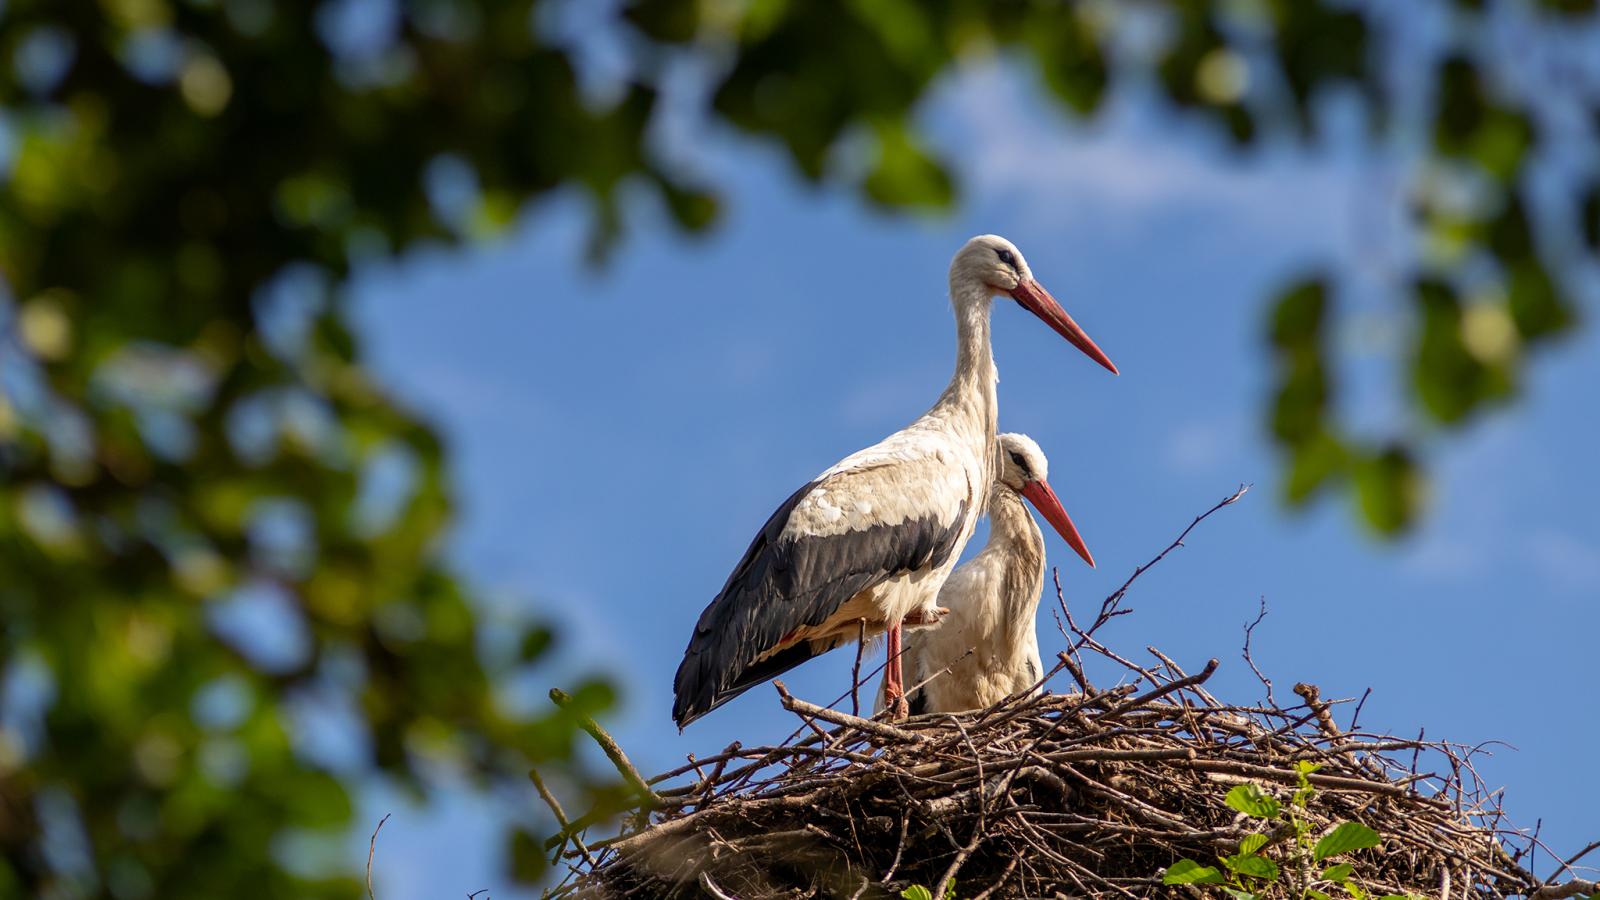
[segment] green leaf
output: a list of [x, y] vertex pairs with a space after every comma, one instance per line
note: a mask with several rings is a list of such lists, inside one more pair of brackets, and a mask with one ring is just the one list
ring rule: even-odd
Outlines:
[[1582, 196], [1579, 205], [1579, 210], [1581, 230], [1587, 245], [1592, 252], [1600, 253], [1600, 180], [1589, 185]]
[[1228, 869], [1236, 873], [1262, 879], [1270, 882], [1277, 879], [1279, 872], [1277, 865], [1271, 860], [1265, 857], [1257, 855], [1240, 853], [1222, 859]]
[[1335, 828], [1317, 842], [1313, 849], [1314, 861], [1319, 862], [1332, 856], [1356, 850], [1370, 848], [1378, 845], [1381, 839], [1379, 834], [1371, 828], [1356, 822], [1344, 822]]
[[1530, 256], [1518, 261], [1511, 270], [1508, 288], [1508, 302], [1512, 319], [1521, 335], [1530, 339], [1549, 336], [1566, 330], [1574, 323], [1575, 317], [1570, 300], [1563, 295], [1553, 278], [1537, 259]]
[[1420, 512], [1425, 494], [1424, 477], [1407, 449], [1396, 444], [1358, 460], [1355, 471], [1358, 502], [1367, 522], [1373, 529], [1385, 535], [1395, 535], [1408, 528], [1415, 520]]
[[1341, 884], [1347, 893], [1355, 900], [1367, 900], [1367, 894], [1355, 881], [1347, 881]]
[[1279, 816], [1281, 809], [1279, 802], [1254, 784], [1241, 784], [1230, 790], [1226, 796], [1225, 801], [1228, 806], [1253, 817], [1267, 819], [1273, 819]]
[[1307, 889], [1307, 895], [1315, 900], [1331, 900], [1329, 895], [1321, 891], [1313, 889]]
[[1239, 854], [1246, 855], [1257, 853], [1268, 841], [1268, 836], [1263, 834], [1251, 834], [1243, 838], [1239, 845]]
[[1391, 894], [1385, 895], [1379, 900], [1413, 900], [1412, 896], [1405, 894]]
[[928, 154], [903, 121], [890, 121], [877, 126], [878, 157], [876, 163], [864, 180], [863, 187], [870, 198], [882, 206], [940, 209], [950, 206], [954, 198], [954, 185], [949, 175], [941, 164]]
[[1214, 867], [1201, 865], [1194, 860], [1185, 858], [1168, 867], [1163, 878], [1163, 884], [1217, 884], [1225, 880], [1220, 871]]
[[1270, 333], [1270, 339], [1276, 347], [1287, 349], [1319, 341], [1326, 314], [1327, 302], [1327, 286], [1324, 277], [1313, 277], [1298, 282], [1285, 289], [1274, 303]]
[[1353, 871], [1353, 865], [1348, 863], [1341, 863], [1329, 867], [1323, 871], [1320, 877], [1325, 880], [1341, 883], [1345, 882], [1349, 878]]
[[1307, 775], [1314, 773], [1323, 767], [1322, 763], [1313, 762], [1308, 760], [1301, 760], [1296, 763], [1295, 768], [1298, 774]]
[[1230, 887], [1224, 887], [1223, 890], [1227, 892], [1234, 900], [1257, 900], [1258, 895], [1253, 892], [1240, 890]]
[[914, 885], [907, 888], [901, 892], [900, 896], [906, 900], [933, 900], [931, 889], [920, 885]]
[[1455, 291], [1449, 284], [1433, 279], [1421, 279], [1414, 285], [1414, 295], [1421, 314], [1421, 328], [1413, 364], [1413, 382], [1417, 395], [1430, 415], [1440, 422], [1451, 423], [1460, 421], [1494, 393], [1496, 383], [1488, 369], [1466, 344], [1461, 303]]
[[510, 848], [511, 874], [515, 881], [522, 884], [531, 884], [536, 882], [545, 874], [549, 861], [545, 858], [541, 841], [531, 833], [518, 827], [510, 835]]

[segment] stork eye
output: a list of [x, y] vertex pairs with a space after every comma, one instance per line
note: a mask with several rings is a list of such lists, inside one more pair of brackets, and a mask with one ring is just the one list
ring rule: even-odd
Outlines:
[[1014, 255], [1008, 250], [999, 248], [996, 252], [1000, 261], [1010, 267], [1015, 268], [1016, 264]]
[[1025, 472], [1028, 472], [1028, 466], [1022, 455], [1014, 451], [1010, 451], [1009, 456], [1013, 463]]

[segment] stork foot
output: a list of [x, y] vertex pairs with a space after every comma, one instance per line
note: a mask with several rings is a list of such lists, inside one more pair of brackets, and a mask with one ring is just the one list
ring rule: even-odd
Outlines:
[[899, 721], [907, 719], [910, 714], [910, 708], [906, 695], [902, 693], [895, 698], [890, 708], [892, 720]]
[[910, 628], [925, 628], [939, 625], [950, 613], [949, 608], [934, 606], [936, 607], [925, 607], [914, 610], [905, 617], [902, 621], [903, 626]]

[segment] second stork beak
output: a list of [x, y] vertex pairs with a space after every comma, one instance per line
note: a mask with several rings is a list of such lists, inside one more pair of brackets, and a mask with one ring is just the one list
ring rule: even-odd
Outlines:
[[1069, 545], [1076, 552], [1093, 568], [1095, 564], [1091, 554], [1072, 521], [1062, 506], [1059, 500], [1047, 482], [1043, 480], [1036, 480], [1026, 484], [1021, 491], [1022, 495], [1042, 514]]
[[1049, 325], [1071, 343], [1114, 374], [1119, 374], [1118, 370], [1108, 357], [1067, 313], [1046, 289], [1035, 280], [1030, 278], [1022, 280], [1010, 293], [1014, 299]]

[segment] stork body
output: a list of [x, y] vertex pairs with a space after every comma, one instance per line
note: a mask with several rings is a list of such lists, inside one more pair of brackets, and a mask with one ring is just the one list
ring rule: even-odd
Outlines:
[[[1036, 686], [1043, 675], [1034, 620], [1044, 583], [1045, 551], [1043, 535], [1024, 502], [1032, 502], [1080, 555], [1093, 567], [1093, 559], [1047, 482], [1047, 460], [1036, 443], [1024, 435], [1004, 434], [997, 440], [1000, 474], [989, 495], [990, 536], [983, 550], [953, 572], [943, 585], [937, 602], [950, 610], [940, 627], [908, 633], [903, 657], [910, 712], [959, 712], [988, 707], [1008, 696]], [[877, 706], [882, 710], [889, 700], [881, 689]]]
[[886, 669], [892, 703], [900, 698], [899, 627], [903, 620], [912, 625], [935, 625], [944, 611], [936, 605], [939, 591], [972, 533], [996, 472], [997, 375], [991, 351], [989, 319], [993, 295], [1006, 292], [1111, 371], [1116, 368], [1036, 281], [1018, 251], [1004, 239], [986, 235], [969, 240], [951, 263], [950, 288], [957, 326], [957, 357], [954, 375], [934, 406], [904, 429], [834, 465], [790, 496], [760, 530], [717, 597], [702, 611], [675, 678], [674, 718], [680, 728], [753, 686], [861, 635], [889, 634], [890, 663]]

